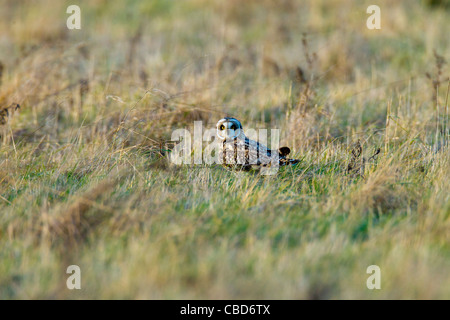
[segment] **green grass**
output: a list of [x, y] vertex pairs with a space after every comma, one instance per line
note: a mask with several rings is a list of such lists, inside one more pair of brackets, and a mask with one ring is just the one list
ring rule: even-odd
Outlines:
[[[367, 5], [360, 2], [285, 1], [276, 5], [269, 1], [185, 1], [154, 1], [144, 4], [139, 1], [81, 1], [82, 31], [68, 31], [65, 26], [67, 3], [42, 0], [18, 4], [8, 0], [0, 13], [0, 62], [5, 66], [0, 85], [0, 110], [15, 102], [22, 106], [0, 129], [0, 299], [81, 299], [85, 298], [172, 299], [450, 299], [450, 154], [448, 150], [448, 110], [448, 63], [437, 69], [435, 52], [448, 61], [450, 44], [445, 27], [450, 15], [448, 9], [428, 6], [422, 1], [381, 2], [382, 30], [372, 31], [365, 28]], [[159, 154], [160, 142], [169, 140], [174, 129], [187, 128], [192, 132], [194, 121], [201, 120], [209, 128], [225, 115], [236, 116], [246, 128], [280, 128], [282, 140], [302, 162], [295, 167], [283, 168], [274, 176], [231, 171], [216, 165], [175, 165]], [[362, 175], [347, 172], [352, 147], [359, 138], [366, 161]], [[74, 263], [82, 269], [82, 290], [67, 290], [65, 269]], [[368, 265], [381, 267], [381, 291], [366, 288]], [[432, 80], [438, 81], [438, 121]], [[307, 80], [301, 83], [295, 76], [297, 66], [302, 69]], [[381, 150], [377, 160], [368, 160], [377, 148]]]

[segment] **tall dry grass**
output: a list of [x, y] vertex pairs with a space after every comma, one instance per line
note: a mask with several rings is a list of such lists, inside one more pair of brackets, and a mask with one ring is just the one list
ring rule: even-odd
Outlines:
[[[348, 1], [229, 1], [82, 1], [82, 30], [70, 31], [65, 26], [67, 2], [6, 0], [0, 13], [0, 298], [55, 298], [271, 298], [292, 299], [355, 298], [448, 299], [450, 257], [448, 117], [449, 39], [445, 29], [450, 11], [418, 1], [381, 1], [382, 29], [377, 31], [365, 29], [367, 3]], [[172, 130], [185, 127], [191, 129], [195, 120], [212, 127], [225, 115], [237, 116], [246, 128], [281, 128], [282, 140], [302, 162], [271, 177], [230, 172], [218, 166], [174, 166], [167, 159]], [[82, 291], [70, 291], [65, 287], [66, 267], [74, 263], [82, 268]], [[367, 265], [378, 264], [382, 271], [382, 290], [370, 291], [365, 286]]]

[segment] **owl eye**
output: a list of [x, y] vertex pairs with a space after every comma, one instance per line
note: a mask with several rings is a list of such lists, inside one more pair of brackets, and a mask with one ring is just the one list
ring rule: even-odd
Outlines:
[[230, 129], [235, 130], [236, 130], [236, 126], [237, 125], [233, 124], [232, 125], [230, 128]]
[[220, 130], [224, 130], [225, 128], [226, 127], [222, 124], [219, 128]]

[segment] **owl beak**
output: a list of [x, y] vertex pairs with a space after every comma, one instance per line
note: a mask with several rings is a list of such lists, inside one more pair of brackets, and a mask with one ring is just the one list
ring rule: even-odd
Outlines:
[[227, 136], [230, 137], [234, 137], [235, 133], [235, 130], [231, 129], [227, 129], [226, 132], [227, 132]]

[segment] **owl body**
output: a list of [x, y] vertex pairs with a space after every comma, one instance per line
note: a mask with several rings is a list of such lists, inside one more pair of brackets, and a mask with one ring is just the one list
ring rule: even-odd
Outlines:
[[245, 136], [241, 123], [236, 118], [227, 117], [220, 120], [217, 124], [217, 135], [220, 144], [219, 151], [219, 162], [225, 166], [230, 167], [235, 167], [243, 170], [260, 169], [263, 167], [280, 166], [299, 163], [299, 160], [293, 159], [287, 159], [287, 155], [290, 153], [290, 149], [286, 147], [281, 148], [277, 151], [271, 150], [259, 142], [252, 140]]

